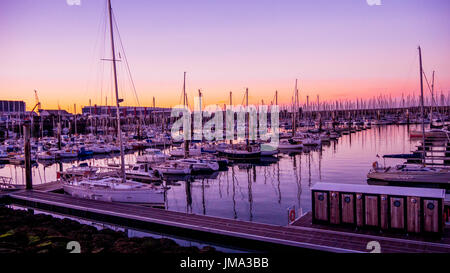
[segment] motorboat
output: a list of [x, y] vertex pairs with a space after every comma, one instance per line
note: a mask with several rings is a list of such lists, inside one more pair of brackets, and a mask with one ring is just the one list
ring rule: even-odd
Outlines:
[[161, 174], [166, 175], [186, 175], [191, 174], [192, 170], [191, 164], [184, 163], [176, 161], [167, 161], [155, 167], [155, 169], [159, 171]]
[[160, 182], [162, 178], [162, 175], [158, 170], [154, 169], [147, 164], [134, 164], [129, 169], [125, 171], [126, 177], [128, 179], [151, 183], [149, 182]]

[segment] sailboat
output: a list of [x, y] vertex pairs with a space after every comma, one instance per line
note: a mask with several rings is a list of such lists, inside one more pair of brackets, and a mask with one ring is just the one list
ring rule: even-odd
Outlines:
[[[450, 170], [446, 168], [431, 167], [425, 166], [425, 153], [421, 153], [422, 159], [422, 165], [414, 165], [410, 166], [405, 164], [398, 165], [394, 167], [385, 167], [379, 166], [378, 162], [374, 162], [372, 168], [367, 175], [369, 179], [392, 182], [420, 182], [442, 184], [450, 184]], [[422, 142], [425, 146], [425, 124], [423, 88], [423, 73], [421, 47], [419, 46], [420, 79], [421, 97], [422, 125]]]
[[124, 156], [124, 147], [122, 138], [122, 134], [120, 122], [120, 105], [121, 99], [119, 99], [115, 50], [112, 11], [111, 0], [108, 0], [108, 6], [111, 46], [115, 93], [116, 98], [117, 128], [120, 146], [120, 173], [119, 177], [109, 176], [89, 175], [80, 177], [76, 176], [67, 180], [63, 180], [63, 188], [65, 192], [75, 197], [115, 202], [134, 203], [157, 204], [164, 203], [164, 191], [156, 186], [137, 182], [126, 179]]
[[[261, 156], [261, 149], [260, 145], [254, 144], [249, 144], [249, 139], [250, 135], [249, 130], [249, 122], [246, 122], [246, 140], [245, 144], [232, 144], [230, 148], [223, 150], [222, 154], [228, 158], [234, 160], [260, 160]], [[246, 88], [245, 99], [246, 97], [246, 107], [248, 107], [248, 88]], [[247, 113], [246, 115], [246, 121], [250, 121]]]

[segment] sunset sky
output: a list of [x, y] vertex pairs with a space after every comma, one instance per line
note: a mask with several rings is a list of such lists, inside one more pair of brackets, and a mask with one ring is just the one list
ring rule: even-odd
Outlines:
[[[436, 89], [447, 94], [450, 89], [450, 0], [381, 0], [382, 6], [369, 6], [365, 0], [168, 0], [164, 1], [136, 0], [113, 0], [112, 4], [141, 106], [150, 106], [155, 95], [157, 106], [171, 106], [179, 104], [183, 81], [183, 72], [187, 70], [187, 91], [191, 102], [198, 89], [202, 89], [206, 104], [227, 103], [229, 91], [233, 91], [233, 101], [240, 104], [247, 86], [250, 93], [250, 103], [270, 102], [278, 89], [280, 103], [289, 103], [294, 89], [295, 77], [299, 79], [300, 100], [304, 101], [306, 95], [315, 98], [318, 93], [322, 100], [368, 98], [379, 94], [399, 96], [403, 93], [418, 95], [419, 85], [417, 46], [422, 46], [425, 72], [430, 79], [432, 70], [436, 70]], [[34, 105], [34, 88], [38, 93], [43, 108], [64, 108], [72, 111], [74, 102], [79, 107], [88, 103], [99, 104], [111, 103], [111, 62], [100, 60], [111, 58], [109, 40], [105, 38], [106, 0], [81, 0], [81, 5], [68, 5], [66, 0], [0, 0], [0, 85], [1, 99], [24, 100], [30, 110]], [[126, 105], [137, 105], [130, 83], [126, 78], [123, 52], [119, 51], [123, 60], [119, 64], [120, 89]]]

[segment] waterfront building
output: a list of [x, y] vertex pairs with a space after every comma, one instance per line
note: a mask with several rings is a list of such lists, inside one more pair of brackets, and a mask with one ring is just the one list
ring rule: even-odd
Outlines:
[[26, 105], [24, 101], [18, 101], [0, 100], [0, 116], [23, 116], [25, 113]]

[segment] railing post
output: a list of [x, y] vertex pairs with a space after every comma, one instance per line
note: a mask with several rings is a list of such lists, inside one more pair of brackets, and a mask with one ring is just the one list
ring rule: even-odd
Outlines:
[[26, 183], [26, 187], [27, 191], [32, 189], [32, 185], [31, 164], [31, 156], [30, 135], [30, 124], [27, 120], [23, 125], [24, 137], [24, 142], [25, 162]]

